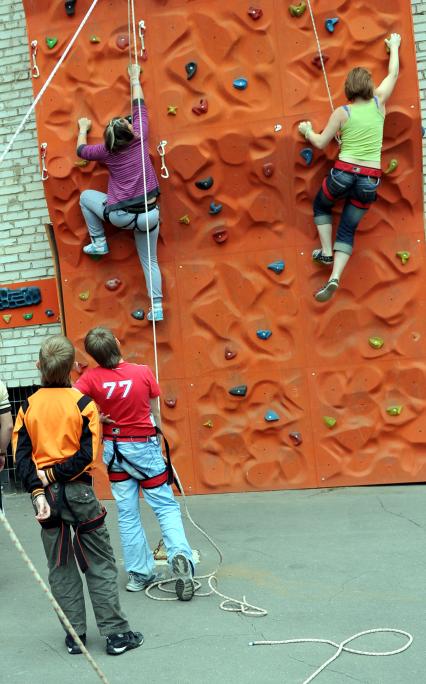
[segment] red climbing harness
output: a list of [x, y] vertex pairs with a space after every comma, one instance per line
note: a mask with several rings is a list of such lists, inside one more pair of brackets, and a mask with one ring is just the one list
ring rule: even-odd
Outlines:
[[334, 168], [354, 174], [375, 177], [381, 178], [382, 174], [382, 170], [370, 167], [361, 166], [339, 160], [337, 160], [334, 165]]

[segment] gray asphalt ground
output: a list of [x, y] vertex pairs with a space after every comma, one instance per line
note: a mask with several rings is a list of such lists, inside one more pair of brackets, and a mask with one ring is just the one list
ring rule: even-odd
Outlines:
[[[122, 564], [114, 502], [107, 502], [107, 522], [120, 568], [121, 601], [133, 628], [145, 633], [145, 645], [118, 658], [105, 655], [104, 641], [98, 634], [89, 602], [88, 648], [112, 684], [142, 683], [273, 684], [301, 684], [336, 650], [325, 644], [295, 644], [252, 648], [248, 642], [261, 639], [322, 638], [339, 642], [358, 632], [381, 627], [402, 629], [413, 634], [414, 642], [405, 653], [389, 657], [366, 657], [344, 653], [313, 681], [317, 684], [414, 684], [426, 682], [425, 654], [426, 636], [426, 533], [425, 489], [424, 485], [330, 489], [190, 497], [188, 501], [193, 518], [212, 535], [223, 551], [225, 561], [219, 573], [219, 589], [226, 595], [242, 598], [269, 611], [266, 617], [254, 618], [219, 610], [219, 597], [195, 598], [190, 602], [155, 602], [143, 594], [124, 591], [126, 576]], [[64, 634], [50, 605], [0, 523], [0, 683], [5, 684], [90, 684], [99, 680], [83, 656], [68, 656], [63, 643]], [[6, 516], [38, 570], [46, 580], [46, 563], [28, 495], [9, 494], [5, 498]], [[389, 651], [403, 646], [404, 638], [391, 634], [375, 634], [359, 639], [352, 647], [372, 651]], [[202, 556], [196, 572], [205, 573], [215, 566], [216, 554], [199, 533], [186, 523], [191, 544]], [[150, 511], [141, 504], [147, 533], [154, 548], [161, 534]]]

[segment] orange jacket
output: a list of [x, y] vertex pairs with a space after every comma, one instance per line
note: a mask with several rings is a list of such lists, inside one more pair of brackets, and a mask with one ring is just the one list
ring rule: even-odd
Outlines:
[[35, 495], [43, 491], [43, 485], [37, 475], [37, 469], [44, 469], [49, 482], [65, 482], [75, 479], [84, 472], [89, 469], [97, 455], [100, 443], [100, 426], [98, 410], [93, 400], [74, 388], [47, 388], [40, 389], [28, 398], [21, 407], [16, 420], [12, 437], [12, 446], [18, 474], [27, 490]]

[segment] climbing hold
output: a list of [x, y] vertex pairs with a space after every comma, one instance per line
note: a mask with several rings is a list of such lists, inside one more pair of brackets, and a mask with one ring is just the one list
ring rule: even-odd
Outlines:
[[295, 446], [297, 446], [301, 445], [303, 441], [302, 436], [300, 432], [291, 432], [290, 431], [289, 436]]
[[196, 187], [202, 190], [206, 190], [210, 189], [213, 185], [214, 181], [213, 177], [210, 176], [198, 181], [195, 182]]
[[244, 90], [248, 87], [248, 82], [246, 78], [240, 77], [242, 78], [238, 78], [233, 81], [233, 87], [238, 90]]
[[100, 43], [101, 42], [99, 37], [95, 35], [91, 35], [93, 36], [90, 36], [90, 42], [94, 44]]
[[219, 214], [222, 210], [223, 207], [221, 203], [216, 204], [213, 202], [211, 202], [209, 210], [209, 214], [216, 215], [214, 214]]
[[273, 175], [274, 171], [274, 167], [273, 163], [268, 162], [270, 163], [265, 163], [263, 166], [263, 173], [265, 177], [270, 177]]
[[75, 13], [75, 8], [76, 0], [66, 0], [65, 3], [65, 10], [67, 15], [69, 16], [73, 16]]
[[290, 15], [294, 17], [299, 17], [303, 15], [306, 10], [307, 5], [305, 4], [307, 3], [302, 0], [298, 5], [290, 5], [289, 8]]
[[167, 110], [167, 114], [169, 115], [176, 116], [178, 107], [174, 105], [168, 105]]
[[177, 399], [175, 398], [167, 398], [169, 399], [165, 399], [164, 402], [169, 408], [175, 408], [177, 401]]
[[228, 347], [225, 347], [224, 355], [226, 360], [231, 360], [237, 356], [237, 352], [234, 351]]
[[324, 415], [323, 420], [326, 426], [330, 429], [331, 429], [335, 426], [337, 421], [335, 418], [329, 416], [325, 416]]
[[276, 132], [280, 132], [282, 129], [282, 125], [278, 123], [276, 125], [275, 123], [274, 130]]
[[23, 314], [24, 321], [25, 320], [31, 320], [33, 317], [33, 313], [27, 313]]
[[307, 166], [311, 165], [313, 158], [313, 150], [310, 148], [304, 148], [300, 151], [300, 155], [305, 161]]
[[118, 288], [121, 284], [121, 280], [118, 278], [112, 278], [105, 281], [105, 288], [109, 290], [110, 291], [114, 291], [118, 289]]
[[422, 133], [422, 137], [426, 136], [425, 135], [426, 130], [424, 126], [422, 126], [421, 129]]
[[410, 257], [410, 252], [406, 251], [398, 251], [396, 254], [397, 257], [401, 259], [402, 265], [405, 265], [408, 261]]
[[238, 385], [240, 386], [235, 386], [228, 390], [229, 394], [233, 396], [246, 396], [247, 390], [247, 385]]
[[[311, 61], [313, 65], [314, 65], [319, 69], [323, 68], [322, 67], [320, 54], [317, 54]], [[329, 57], [324, 53], [322, 53], [322, 61], [324, 65], [326, 64], [329, 59]]]
[[118, 48], [122, 50], [126, 49], [129, 45], [129, 38], [127, 34], [119, 34], [116, 39], [116, 44]]
[[256, 331], [256, 334], [259, 339], [266, 340], [270, 338], [272, 334], [272, 331], [267, 329], [260, 329]]
[[87, 290], [82, 292], [79, 295], [80, 300], [85, 301], [89, 300], [90, 292], [91, 291]]
[[55, 37], [46, 37], [46, 42], [47, 46], [49, 49], [53, 49], [56, 45], [58, 41], [59, 40]]
[[325, 20], [325, 27], [328, 32], [333, 33], [335, 28], [335, 25], [339, 22], [339, 18], [335, 17], [333, 18], [329, 18]]
[[212, 235], [213, 239], [219, 244], [226, 242], [228, 238], [228, 233], [226, 229], [221, 228], [219, 229], [214, 231]]
[[273, 271], [277, 274], [279, 274], [283, 272], [285, 268], [285, 263], [283, 260], [279, 260], [269, 264], [267, 267], [268, 269]]
[[53, 310], [51, 309], [46, 309], [45, 311], [45, 315], [48, 317], [53, 317], [55, 315]]
[[403, 406], [401, 405], [394, 405], [396, 406], [391, 406], [386, 409], [386, 412], [391, 416], [399, 416], [401, 413], [403, 409]]
[[213, 422], [211, 419], [203, 423], [203, 426], [207, 428], [213, 428]]
[[2, 317], [4, 321], [8, 324], [10, 321], [12, 317], [12, 315], [10, 314], [4, 314]]
[[368, 339], [370, 346], [375, 349], [380, 349], [382, 348], [384, 344], [384, 340], [382, 338], [375, 336], [371, 337]]
[[264, 417], [264, 418], [266, 422], [271, 422], [278, 421], [280, 418], [278, 414], [274, 411], [272, 410], [268, 410]]
[[197, 71], [197, 63], [195, 62], [190, 62], [185, 65], [185, 69], [187, 74], [187, 80], [191, 80], [195, 75]]
[[189, 215], [185, 214], [185, 215], [179, 218], [179, 223], [186, 224], [184, 225], [189, 225], [190, 223], [190, 219]]
[[205, 99], [201, 99], [199, 105], [192, 108], [193, 113], [194, 113], [199, 116], [200, 115], [207, 113], [208, 109], [208, 101]]
[[255, 21], [260, 19], [263, 15], [263, 10], [260, 8], [256, 8], [252, 6], [250, 6], [248, 10], [248, 15]]
[[139, 309], [136, 310], [131, 313], [131, 315], [132, 317], [137, 320], [143, 320], [145, 316], [144, 311], [145, 310]]
[[385, 174], [389, 174], [396, 170], [398, 166], [398, 160], [394, 158], [395, 159], [391, 159], [387, 168], [384, 172]]
[[74, 162], [74, 166], [82, 168], [86, 167], [88, 165], [89, 161], [84, 159], [81, 159]]

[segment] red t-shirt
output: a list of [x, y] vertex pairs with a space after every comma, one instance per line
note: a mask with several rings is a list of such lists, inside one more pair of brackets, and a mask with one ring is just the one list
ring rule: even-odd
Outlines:
[[119, 440], [123, 438], [143, 436], [155, 434], [155, 428], [151, 414], [150, 400], [160, 396], [160, 388], [149, 366], [120, 362], [116, 368], [109, 369], [98, 366], [85, 371], [75, 384], [78, 390], [92, 398], [99, 406], [102, 413], [109, 414], [114, 423], [110, 424], [104, 423], [104, 439], [111, 439], [114, 435]]

